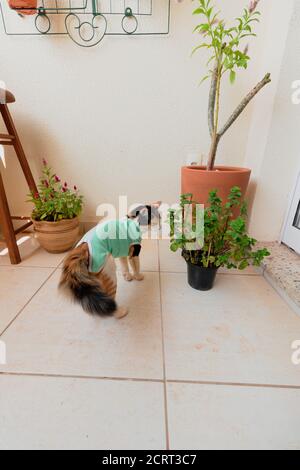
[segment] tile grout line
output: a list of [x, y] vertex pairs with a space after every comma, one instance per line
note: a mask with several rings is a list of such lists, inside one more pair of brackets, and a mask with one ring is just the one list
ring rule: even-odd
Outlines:
[[162, 346], [163, 371], [164, 398], [165, 420], [166, 446], [166, 451], [170, 450], [169, 426], [168, 413], [167, 385], [166, 374], [165, 354], [164, 331], [163, 313], [162, 302], [162, 291], [160, 261], [159, 240], [157, 240], [158, 260], [158, 270], [159, 288], [160, 304], [161, 324]]
[[107, 380], [111, 381], [136, 382], [150, 383], [173, 384], [203, 385], [209, 385], [233, 387], [248, 388], [284, 389], [291, 390], [300, 390], [300, 385], [267, 384], [230, 382], [192, 380], [184, 379], [163, 379], [128, 377], [106, 376], [97, 376], [69, 374], [44, 373], [26, 372], [0, 371], [0, 376], [40, 377], [43, 378], [58, 378], [86, 380], [96, 380], [103, 381]]
[[0, 268], [4, 267], [5, 268], [9, 268], [7, 267], [14, 268], [22, 270], [20, 269], [55, 269], [59, 268], [60, 265], [56, 266], [48, 266], [28, 265], [24, 265], [18, 264], [20, 265], [4, 264], [0, 264]]
[[[221, 276], [225, 276], [244, 277], [264, 277], [263, 274], [257, 273], [259, 274], [241, 273], [235, 274], [228, 272], [230, 273], [224, 273], [220, 272], [216, 275]], [[161, 271], [161, 274], [174, 274], [179, 275], [186, 274], [186, 271]], [[153, 272], [152, 270], [151, 272]]]
[[[43, 266], [31, 265], [33, 266], [28, 265], [24, 266], [11, 265], [1, 265], [0, 263], [0, 270], [3, 266], [3, 268], [12, 267], [18, 269], [53, 269], [55, 270], [62, 269], [61, 263], [57, 266]], [[268, 280], [265, 278], [264, 274], [259, 274], [261, 273], [256, 274], [238, 273], [239, 274], [227, 273], [218, 273], [218, 276], [227, 276], [248, 277], [262, 277], [267, 280], [268, 283], [270, 284]], [[161, 271], [160, 270], [161, 274], [172, 274], [179, 275], [186, 274], [186, 271]], [[159, 271], [155, 270], [151, 270], [147, 269], [149, 270], [143, 270], [144, 273], [158, 273]], [[117, 273], [121, 273], [121, 271], [117, 269]], [[274, 290], [278, 293], [276, 289]]]
[[0, 338], [6, 332], [15, 321], [21, 314], [24, 310], [38, 293], [44, 286], [52, 276], [57, 271], [58, 267], [54, 268], [53, 267], [53, 271], [50, 274], [40, 286], [28, 300], [18, 312], [15, 316], [8, 324], [0, 333]]
[[197, 385], [202, 385], [225, 386], [231, 387], [250, 388], [254, 388], [277, 389], [283, 389], [296, 390], [300, 390], [300, 385], [294, 385], [272, 384], [246, 383], [240, 382], [232, 382], [210, 381], [192, 380], [176, 379], [169, 379], [166, 383]]
[[0, 376], [15, 376], [28, 377], [51, 378], [68, 379], [91, 380], [96, 380], [103, 381], [107, 380], [112, 381], [134, 382], [153, 383], [163, 383], [163, 379], [154, 379], [131, 377], [102, 376], [97, 376], [69, 374], [44, 373], [32, 372], [18, 372], [0, 371]]

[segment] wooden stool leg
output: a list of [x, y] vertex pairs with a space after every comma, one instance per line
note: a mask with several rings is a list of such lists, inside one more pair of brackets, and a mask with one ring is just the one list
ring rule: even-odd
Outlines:
[[13, 145], [22, 169], [30, 190], [34, 193], [37, 193], [37, 188], [32, 174], [24, 151], [16, 129], [12, 118], [7, 105], [5, 104], [1, 104], [0, 109], [4, 122], [7, 128], [9, 134], [13, 135], [15, 138], [13, 141]]
[[2, 178], [0, 172], [0, 219], [2, 224], [3, 232], [8, 249], [10, 258], [12, 264], [19, 264], [21, 261], [19, 250], [16, 240], [14, 229], [12, 222], [8, 204]]

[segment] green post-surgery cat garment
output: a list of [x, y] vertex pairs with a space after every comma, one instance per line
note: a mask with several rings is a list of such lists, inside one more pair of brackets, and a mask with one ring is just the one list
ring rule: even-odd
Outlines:
[[93, 273], [99, 273], [104, 266], [108, 255], [112, 255], [114, 258], [127, 257], [129, 254], [130, 246], [141, 243], [142, 236], [140, 228], [135, 221], [128, 219], [122, 220], [112, 220], [101, 223], [88, 232], [84, 236], [77, 246], [81, 245], [83, 243], [87, 243], [89, 248], [90, 260], [89, 270]]

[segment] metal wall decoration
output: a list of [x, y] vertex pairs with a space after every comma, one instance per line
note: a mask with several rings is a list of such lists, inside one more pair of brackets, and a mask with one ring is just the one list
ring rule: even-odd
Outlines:
[[[168, 35], [170, 30], [170, 0], [39, 0], [33, 18], [25, 17], [26, 9], [20, 8], [10, 9], [6, 0], [1, 0], [0, 7], [4, 31], [8, 35], [24, 36], [33, 35], [67, 35], [78, 45], [84, 47], [92, 47], [100, 43], [106, 35]], [[156, 30], [153, 25], [151, 30], [151, 21], [157, 24], [157, 18], [164, 21]], [[15, 15], [12, 19], [11, 15]]]

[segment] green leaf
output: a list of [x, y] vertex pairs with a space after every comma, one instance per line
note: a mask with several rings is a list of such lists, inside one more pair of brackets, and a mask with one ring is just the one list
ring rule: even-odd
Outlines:
[[206, 44], [202, 44], [200, 45], [195, 47], [192, 51], [192, 55], [198, 50], [205, 47], [208, 48], [212, 47], [211, 46], [211, 45], [204, 43]]
[[230, 83], [233, 84], [234, 84], [234, 83], [236, 79], [236, 72], [233, 70], [231, 70], [230, 73]]
[[174, 241], [173, 241], [170, 246], [171, 251], [176, 252], [179, 248], [178, 242]]
[[199, 86], [210, 77], [210, 75], [206, 75], [208, 76], [203, 77], [201, 81], [199, 82]]
[[205, 10], [201, 7], [198, 8], [193, 11], [193, 15], [204, 14], [205, 14]]
[[210, 28], [209, 24], [205, 23], [207, 24], [204, 24], [200, 25], [200, 29], [202, 33], [206, 33], [209, 29]]
[[201, 27], [201, 25], [196, 25], [194, 29], [193, 28], [193, 33], [200, 29]]
[[239, 265], [238, 268], [239, 270], [243, 270], [247, 268], [249, 265], [248, 261], [247, 260], [243, 260]]

